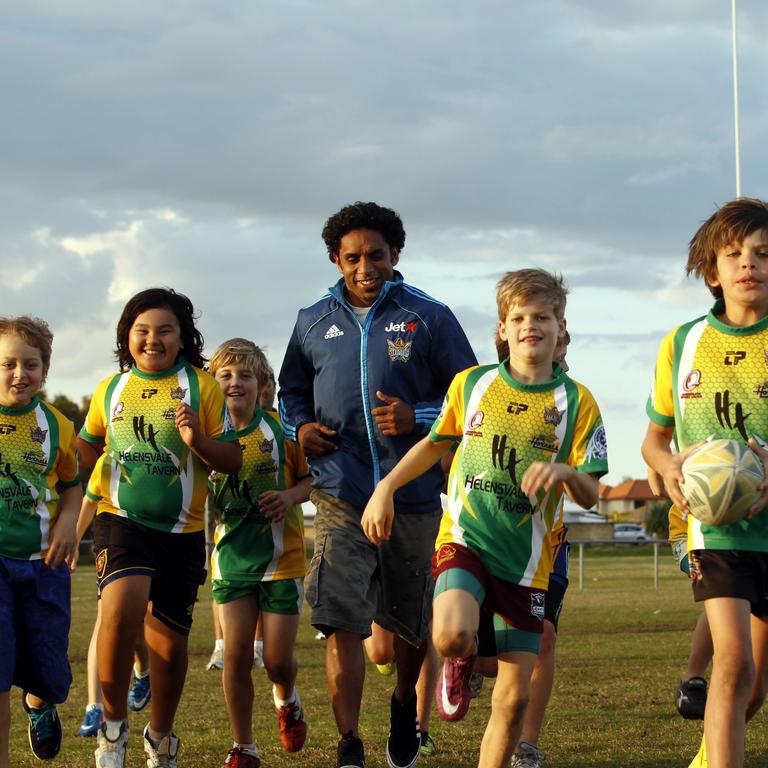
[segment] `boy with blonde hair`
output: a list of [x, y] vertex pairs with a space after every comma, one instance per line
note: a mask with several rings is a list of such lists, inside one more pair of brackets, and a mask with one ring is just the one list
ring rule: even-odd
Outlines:
[[224, 638], [223, 686], [234, 740], [223, 765], [227, 768], [259, 768], [260, 756], [253, 738], [252, 723], [254, 692], [251, 672], [254, 662], [254, 634], [260, 616], [263, 629], [263, 660], [272, 688], [281, 744], [288, 753], [301, 750], [308, 732], [296, 686], [297, 664], [294, 654], [306, 567], [301, 503], [309, 498], [310, 479], [304, 455], [297, 444], [286, 441], [277, 413], [267, 413], [258, 406], [261, 391], [268, 386], [271, 369], [262, 350], [248, 339], [235, 338], [223, 343], [212, 356], [209, 369], [221, 387], [243, 454], [243, 468], [235, 475], [216, 473], [212, 476], [213, 505], [217, 523], [212, 561], [213, 597], [219, 606]]
[[363, 530], [375, 545], [387, 539], [393, 523], [393, 493], [437, 462], [458, 441], [448, 483], [448, 506], [441, 523], [432, 565], [436, 578], [433, 627], [433, 642], [442, 656], [464, 658], [474, 657], [481, 609], [491, 612], [500, 668], [493, 694], [491, 715], [480, 748], [479, 765], [483, 768], [507, 766], [520, 734], [541, 635], [548, 578], [553, 569], [553, 549], [550, 535], [563, 491], [585, 509], [597, 502], [597, 477], [607, 472], [606, 442], [599, 410], [590, 392], [552, 364], [555, 350], [565, 331], [566, 290], [561, 278], [536, 268], [507, 273], [499, 282], [497, 294], [499, 336], [508, 343], [509, 355], [502, 363], [470, 368], [456, 375], [429, 435], [412, 448], [387, 477], [380, 482], [363, 515]]
[[[642, 449], [646, 464], [661, 475], [670, 499], [683, 512], [689, 509], [680, 489], [683, 461], [692, 450], [708, 437], [733, 439], [749, 444], [768, 470], [768, 410], [765, 406], [768, 338], [768, 203], [757, 199], [739, 198], [720, 207], [697, 231], [690, 242], [687, 272], [703, 279], [716, 300], [709, 314], [677, 327], [664, 338], [659, 351], [652, 392], [646, 408], [650, 421]], [[762, 670], [756, 687], [755, 658], [760, 664], [768, 644], [768, 481], [762, 482], [761, 495], [743, 521], [728, 525], [711, 526], [688, 516], [688, 552], [694, 599], [703, 602], [712, 635], [714, 655], [704, 720], [706, 755], [703, 747], [692, 766], [708, 765], [712, 768], [743, 766], [745, 725], [764, 700], [766, 681]], [[669, 446], [673, 438], [680, 451], [674, 454]]]
[[23, 688], [23, 706], [29, 717], [28, 735], [32, 752], [39, 759], [53, 759], [61, 746], [61, 727], [55, 705], [66, 700], [72, 678], [67, 653], [70, 620], [70, 578], [68, 562], [72, 560], [76, 543], [75, 526], [82, 497], [77, 463], [75, 426], [53, 407], [37, 398], [49, 370], [53, 336], [45, 322], [35, 317], [0, 317], [0, 580], [0, 768], [8, 768], [11, 684]]

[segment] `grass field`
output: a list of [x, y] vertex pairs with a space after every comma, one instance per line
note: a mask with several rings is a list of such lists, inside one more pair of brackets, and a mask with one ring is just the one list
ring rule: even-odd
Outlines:
[[[666, 552], [662, 561], [659, 591], [654, 590], [651, 549], [638, 546], [585, 555], [585, 591], [578, 592], [575, 565], [561, 620], [555, 689], [541, 741], [546, 766], [570, 768], [631, 766], [635, 768], [685, 768], [699, 746], [701, 723], [681, 720], [674, 707], [673, 692], [688, 654], [690, 634], [697, 615], [688, 584]], [[202, 587], [190, 643], [190, 668], [175, 728], [183, 742], [179, 765], [185, 768], [219, 768], [231, 743], [218, 673], [204, 670], [212, 645], [209, 587]], [[279, 748], [269, 686], [262, 669], [254, 672], [257, 691], [255, 729], [265, 768], [300, 765], [304, 768], [334, 768], [336, 736], [327, 697], [323, 671], [323, 642], [317, 640], [305, 614], [298, 641], [299, 684], [311, 732], [303, 752], [289, 756]], [[85, 654], [95, 612], [93, 570], [83, 567], [73, 577], [73, 619], [70, 648], [74, 679], [68, 702], [59, 708], [66, 739], [55, 765], [92, 767], [94, 740], [74, 738], [85, 702]], [[424, 768], [470, 767], [476, 765], [479, 743], [489, 711], [491, 680], [461, 723], [442, 723], [434, 712], [430, 730], [439, 748], [439, 755], [419, 761]], [[371, 768], [387, 766], [383, 747], [388, 730], [388, 705], [393, 678], [383, 678], [369, 665], [360, 731], [367, 748], [367, 765]], [[29, 751], [19, 692], [12, 691], [11, 766], [40, 766]], [[768, 766], [768, 735], [764, 711], [748, 727], [746, 765], [755, 768]], [[128, 766], [144, 766], [140, 735], [147, 720], [147, 712], [132, 716]]]

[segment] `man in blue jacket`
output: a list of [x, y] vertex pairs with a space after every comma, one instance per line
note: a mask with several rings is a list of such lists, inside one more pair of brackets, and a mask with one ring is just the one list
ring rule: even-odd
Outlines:
[[368, 542], [360, 526], [361, 513], [377, 483], [430, 428], [454, 374], [477, 363], [465, 334], [448, 307], [406, 283], [395, 269], [405, 242], [403, 225], [396, 212], [373, 203], [357, 203], [345, 207], [327, 220], [322, 234], [330, 257], [343, 277], [312, 306], [300, 310], [280, 374], [280, 410], [287, 436], [300, 443], [310, 461], [313, 483], [311, 498], [316, 507], [314, 553], [306, 581], [306, 597], [312, 608], [312, 624], [327, 634], [326, 669], [330, 697], [340, 736], [337, 768], [363, 768], [365, 759], [358, 728], [365, 669], [362, 640], [370, 634], [372, 620], [394, 633], [398, 681], [391, 701], [391, 726], [386, 750], [390, 768], [410, 768], [417, 760], [420, 745], [414, 688], [426, 647], [433, 585], [430, 562], [441, 511], [439, 496], [443, 475], [439, 465], [407, 486], [395, 498], [397, 513], [391, 539], [377, 549]]

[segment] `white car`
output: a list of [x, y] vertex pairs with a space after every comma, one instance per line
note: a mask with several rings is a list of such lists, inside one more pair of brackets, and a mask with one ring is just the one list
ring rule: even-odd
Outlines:
[[640, 542], [652, 540], [646, 532], [643, 526], [639, 524], [627, 523], [619, 523], [614, 525], [614, 540], [622, 542]]

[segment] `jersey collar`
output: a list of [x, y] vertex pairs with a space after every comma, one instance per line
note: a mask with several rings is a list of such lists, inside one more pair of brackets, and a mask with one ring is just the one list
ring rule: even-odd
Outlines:
[[725, 311], [725, 304], [724, 299], [720, 298], [714, 304], [707, 316], [707, 322], [715, 329], [725, 334], [735, 336], [747, 336], [768, 329], [768, 315], [756, 323], [748, 326], [732, 326], [725, 323], [718, 319], [717, 315], [722, 315]]

